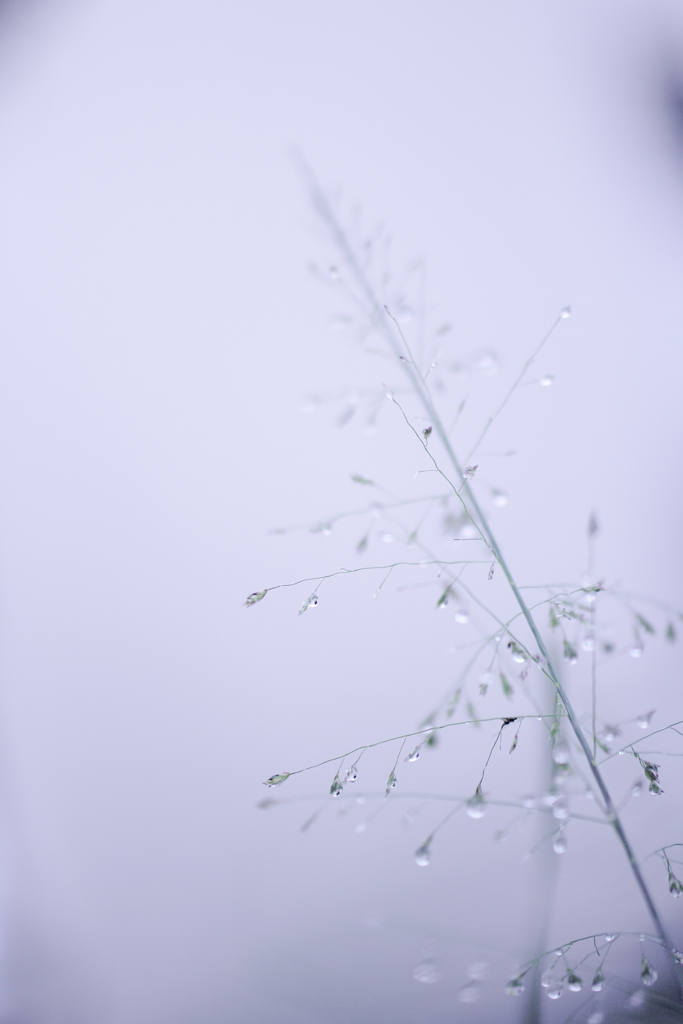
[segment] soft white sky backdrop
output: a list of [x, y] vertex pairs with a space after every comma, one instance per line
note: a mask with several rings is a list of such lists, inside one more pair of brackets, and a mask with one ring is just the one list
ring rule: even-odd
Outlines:
[[[496, 442], [520, 454], [488, 469], [512, 499], [495, 521], [514, 567], [530, 582], [576, 577], [584, 569], [586, 516], [599, 511], [601, 573], [681, 604], [681, 278], [683, 270], [683, 126], [672, 99], [683, 80], [683, 12], [676, 2], [616, 0], [321, 3], [58, 0], [6, 8], [0, 26], [0, 302], [4, 343], [0, 391], [2, 427], [1, 754], [5, 908], [3, 1000], [14, 1024], [219, 1024], [319, 1024], [512, 1019], [518, 1008], [499, 989], [532, 935], [534, 861], [521, 863], [528, 839], [506, 847], [492, 844], [493, 820], [461, 821], [444, 835], [440, 857], [424, 872], [411, 859], [424, 825], [405, 828], [388, 813], [363, 835], [331, 813], [303, 835], [298, 828], [315, 803], [257, 812], [264, 777], [415, 726], [453, 679], [452, 639], [419, 590], [370, 600], [379, 580], [357, 577], [325, 585], [319, 609], [299, 619], [303, 591], [278, 591], [249, 612], [240, 605], [249, 591], [348, 564], [360, 530], [268, 537], [271, 527], [318, 520], [359, 502], [348, 475], [357, 471], [408, 489], [418, 461], [386, 408], [377, 434], [335, 427], [336, 410], [302, 416], [305, 396], [351, 386], [375, 387], [386, 371], [330, 325], [340, 302], [306, 272], [310, 260], [328, 259], [291, 154], [299, 146], [325, 184], [392, 231], [395, 268], [425, 259], [429, 300], [450, 324], [453, 359], [482, 348], [498, 352], [501, 373], [477, 386], [482, 419], [565, 303], [574, 307], [538, 363], [555, 385], [521, 391], [496, 429]], [[585, 847], [579, 830], [562, 863], [550, 941], [563, 941], [585, 928], [647, 927], [614, 846]], [[604, 702], [616, 719], [656, 706], [660, 723], [676, 715], [680, 678], [676, 660], [653, 650], [604, 678]], [[455, 1001], [469, 962], [483, 955], [494, 965], [494, 978], [473, 1007]], [[411, 976], [430, 935], [439, 933], [445, 973], [439, 985], [418, 985]], [[453, 748], [445, 744], [421, 769], [420, 785], [453, 792]], [[650, 843], [663, 812], [636, 807], [630, 821]], [[303, 779], [289, 795], [323, 792], [330, 772]], [[513, 791], [531, 784], [531, 760]]]

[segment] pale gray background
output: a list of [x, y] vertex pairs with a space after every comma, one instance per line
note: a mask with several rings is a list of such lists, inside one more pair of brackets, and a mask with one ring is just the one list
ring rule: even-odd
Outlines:
[[[382, 371], [329, 325], [340, 304], [305, 271], [325, 251], [291, 154], [299, 146], [325, 184], [391, 227], [397, 267], [425, 258], [430, 300], [453, 325], [453, 354], [493, 347], [502, 370], [481, 392], [482, 416], [563, 305], [574, 307], [539, 364], [557, 383], [521, 393], [498, 436], [521, 453], [498, 473], [512, 500], [497, 521], [514, 565], [531, 581], [575, 577], [584, 568], [584, 522], [593, 507], [601, 516], [601, 572], [681, 604], [681, 333], [683, 241], [683, 10], [674, 0], [388, 2], [59, 1], [5, 6], [0, 22], [0, 228], [2, 480], [1, 725], [4, 1011], [11, 1022], [345, 1024], [513, 1020], [520, 1007], [500, 994], [500, 984], [526, 950], [536, 918], [533, 860], [523, 865], [524, 843], [492, 845], [493, 820], [458, 822], [426, 872], [411, 861], [424, 826], [405, 827], [389, 812], [363, 835], [331, 813], [303, 835], [298, 828], [315, 803], [256, 812], [263, 777], [414, 726], [453, 678], [449, 633], [417, 591], [370, 601], [378, 580], [356, 578], [327, 585], [318, 610], [298, 619], [303, 592], [279, 591], [254, 610], [240, 607], [247, 592], [348, 563], [359, 531], [268, 537], [270, 527], [317, 520], [359, 501], [348, 473], [379, 474], [408, 488], [417, 463], [385, 413], [378, 434], [335, 427], [336, 410], [302, 415], [306, 395], [379, 382]], [[561, 867], [551, 942], [595, 929], [648, 927], [614, 847], [578, 834]], [[677, 716], [681, 679], [676, 656], [653, 650], [605, 678], [604, 700], [616, 719], [656, 706], [660, 722]], [[674, 796], [667, 806], [637, 805], [628, 818], [645, 848], [678, 839]], [[455, 1000], [469, 961], [485, 956], [495, 969], [480, 1003], [467, 1007]], [[423, 769], [420, 785], [455, 791], [453, 750], [444, 746]], [[432, 936], [441, 934], [442, 982], [420, 986], [411, 975]], [[329, 772], [291, 783], [282, 796], [324, 793]], [[661, 903], [680, 938], [680, 913], [657, 876]], [[568, 993], [556, 1009], [562, 1020], [576, 1005]]]

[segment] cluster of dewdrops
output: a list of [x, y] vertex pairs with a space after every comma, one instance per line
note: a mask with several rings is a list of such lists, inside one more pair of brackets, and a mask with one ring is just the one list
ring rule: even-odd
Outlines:
[[[578, 994], [584, 987], [584, 982], [575, 969], [568, 968], [564, 959], [566, 947], [555, 950], [555, 956], [559, 959], [545, 970], [540, 979], [540, 983], [549, 998], [553, 1000], [560, 999], [565, 989]], [[656, 970], [641, 952], [640, 982], [643, 986], [650, 987], [656, 982], [658, 976]], [[521, 995], [525, 989], [525, 976], [529, 969], [509, 980], [506, 991], [509, 995]], [[646, 996], [643, 988], [638, 988], [631, 992], [626, 1001], [626, 1006], [631, 1009], [636, 1009], [644, 1004]], [[600, 994], [606, 985], [606, 977], [599, 965], [590, 983], [591, 992]], [[602, 1024], [606, 1016], [601, 1009], [594, 1009], [586, 1019], [586, 1024]], [[604, 939], [609, 945], [617, 938], [617, 934], [605, 934]], [[562, 963], [562, 969], [558, 970], [558, 963]], [[641, 943], [645, 937], [641, 935]]]

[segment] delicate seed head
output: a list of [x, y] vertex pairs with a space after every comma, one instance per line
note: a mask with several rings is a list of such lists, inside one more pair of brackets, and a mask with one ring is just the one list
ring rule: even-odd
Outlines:
[[246, 599], [244, 603], [245, 607], [250, 607], [259, 602], [265, 597], [268, 591], [265, 588], [263, 591], [251, 593]]

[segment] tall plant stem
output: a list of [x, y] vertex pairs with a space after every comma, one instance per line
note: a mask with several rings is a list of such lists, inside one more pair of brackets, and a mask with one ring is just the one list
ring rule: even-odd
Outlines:
[[390, 316], [378, 300], [326, 198], [308, 170], [306, 172], [312, 187], [314, 202], [321, 216], [328, 226], [354, 277], [356, 285], [367, 303], [372, 320], [384, 335], [405, 372], [430, 419], [434, 430], [440, 439], [459, 480], [464, 480], [462, 490], [476, 516], [481, 532], [503, 572], [522, 614], [528, 625], [543, 660], [545, 671], [553, 684], [603, 800], [605, 814], [625, 854], [637, 886], [643, 898], [660, 941], [671, 957], [681, 997], [683, 1001], [683, 968], [674, 955], [674, 946], [661, 919], [599, 767], [536, 623], [521, 593], [487, 519], [468, 481], [464, 478], [461, 465], [453, 449], [448, 434], [434, 405], [427, 387], [409, 351], [407, 360], [390, 322]]

